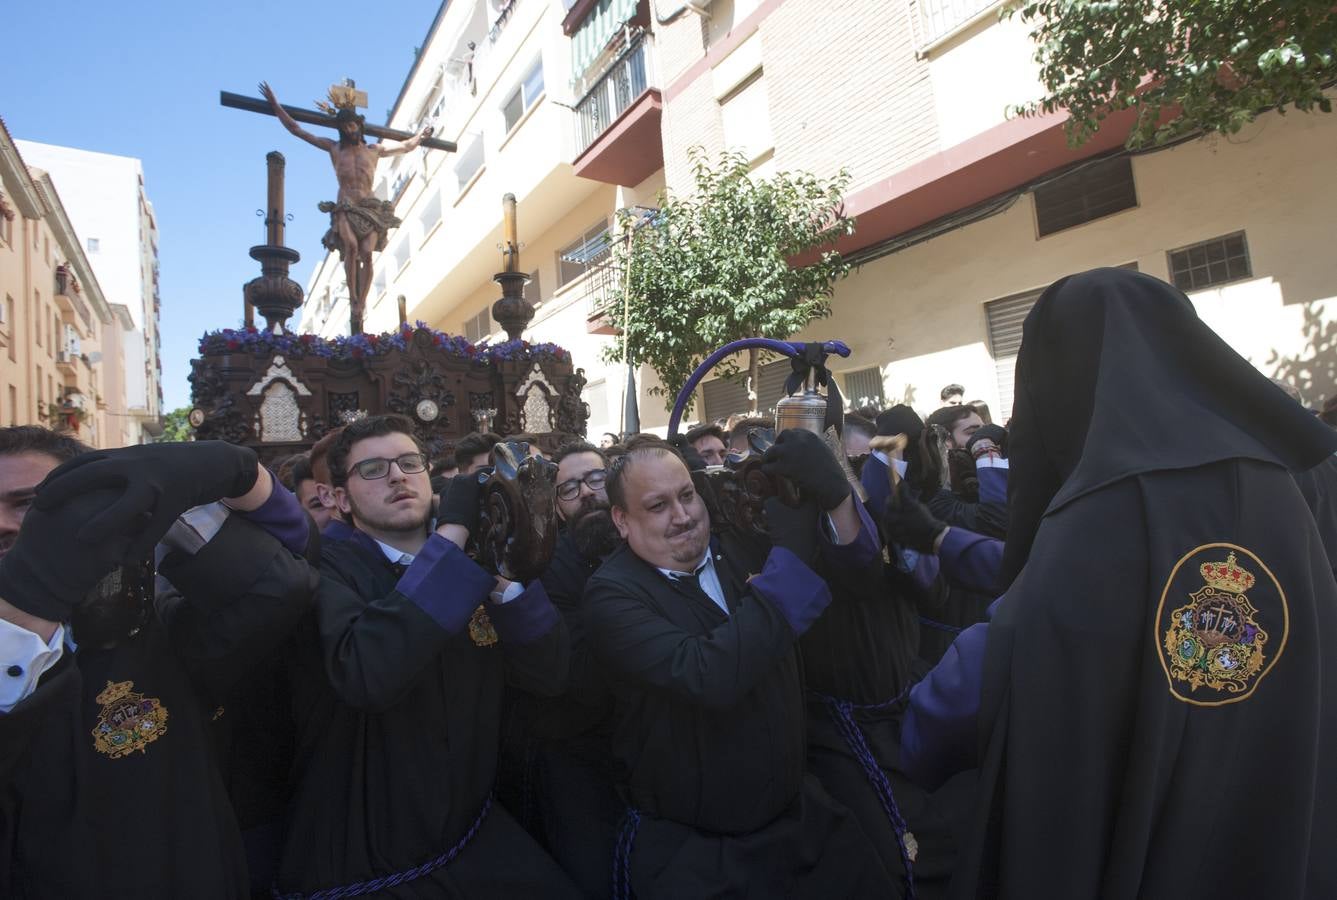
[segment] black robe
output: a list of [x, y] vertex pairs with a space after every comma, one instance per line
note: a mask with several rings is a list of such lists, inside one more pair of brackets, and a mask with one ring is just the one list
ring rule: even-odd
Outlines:
[[[233, 516], [196, 555], [169, 554], [160, 570], [184, 595], [166, 617], [153, 616], [139, 632], [108, 649], [86, 646], [66, 655], [41, 678], [37, 690], [0, 719], [0, 895], [13, 898], [151, 897], [236, 898], [249, 894], [239, 833], [215, 756], [213, 728], [228, 716], [227, 690], [241, 679], [254, 656], [270, 652], [308, 607], [315, 585], [314, 571], [256, 526]], [[115, 725], [127, 721], [151, 737], [138, 749], [113, 757], [124, 743]]]
[[1329, 456], [1320, 464], [1305, 471], [1293, 473], [1296, 482], [1313, 516], [1323, 546], [1333, 569], [1337, 574], [1337, 457]]
[[[589, 581], [586, 598], [596, 650], [611, 672], [616, 707], [613, 746], [622, 792], [631, 810], [624, 839], [631, 843], [624, 880], [640, 899], [699, 897], [886, 897], [894, 894], [894, 882], [852, 816], [805, 773], [806, 745], [802, 671], [795, 645], [797, 637], [780, 609], [747, 582], [748, 571], [768, 570], [717, 543], [710, 550], [731, 611], [727, 615], [703, 593], [668, 579], [625, 546], [616, 551]], [[794, 591], [812, 590], [819, 579], [791, 555], [788, 570], [774, 573]]]
[[1337, 668], [1326, 661], [1324, 640], [1337, 633], [1337, 586], [1313, 519], [1290, 473], [1311, 469], [1337, 451], [1337, 435], [1310, 416], [1202, 323], [1185, 295], [1151, 276], [1107, 268], [1061, 280], [1042, 294], [1024, 324], [1010, 434], [1009, 529], [1000, 578], [1007, 589], [987, 627], [979, 680], [980, 801], [971, 847], [952, 889], [960, 897], [1337, 897], [1337, 768]]
[[[447, 628], [428, 610], [435, 602], [468, 612], [486, 600], [493, 578], [437, 536], [403, 576], [361, 532], [323, 549], [316, 610], [295, 632], [290, 674], [297, 739], [293, 792], [278, 883], [280, 894], [299, 894], [371, 882], [382, 884], [376, 896], [410, 897], [579, 896], [560, 870], [491, 796], [496, 768], [503, 685], [507, 677], [537, 694], [560, 691], [567, 673], [566, 629], [541, 595], [517, 599], [540, 617], [510, 630], [520, 639], [507, 641], [506, 617], [518, 611], [486, 606], [495, 634], [474, 626]], [[423, 571], [430, 573], [411, 589], [405, 585]]]

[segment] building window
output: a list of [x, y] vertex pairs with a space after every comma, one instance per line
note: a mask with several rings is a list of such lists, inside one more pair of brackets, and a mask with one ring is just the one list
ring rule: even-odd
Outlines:
[[467, 149], [461, 151], [455, 166], [459, 190], [463, 190], [470, 182], [482, 167], [484, 163], [484, 150], [482, 137], [474, 137]]
[[486, 307], [465, 323], [465, 336], [468, 341], [477, 344], [490, 335], [494, 330], [489, 307]]
[[51, 257], [49, 236], [45, 236], [43, 240], [45, 264], [49, 267], [51, 264]]
[[774, 146], [769, 114], [767, 89], [763, 70], [759, 69], [719, 100], [725, 145], [727, 149], [743, 153], [749, 161], [756, 161]]
[[506, 133], [514, 129], [527, 110], [533, 106], [544, 90], [544, 81], [541, 57], [526, 74], [512, 95], [508, 98], [503, 107]]
[[1252, 277], [1251, 264], [1244, 232], [1238, 232], [1168, 252], [1171, 281], [1182, 291], [1189, 292]]
[[410, 258], [410, 253], [409, 238], [406, 236], [399, 241], [395, 249], [393, 254], [396, 264], [396, 273], [402, 271], [408, 263]]
[[999, 407], [994, 421], [1006, 422], [1010, 418], [1014, 399], [1015, 366], [1022, 339], [1022, 329], [1024, 321], [1042, 291], [1034, 290], [993, 301], [985, 304], [985, 309], [988, 326], [990, 350], [995, 362]]
[[609, 258], [611, 247], [610, 229], [606, 220], [601, 220], [570, 244], [558, 251], [558, 265], [559, 287], [566, 285]]
[[[35, 330], [35, 340], [37, 347], [42, 345], [42, 318], [36, 318], [37, 324]], [[40, 316], [42, 305], [40, 291], [34, 289], [34, 314]]]
[[386, 291], [388, 284], [388, 280], [385, 267], [384, 266], [374, 275], [371, 297], [378, 297]]
[[852, 406], [872, 405], [881, 406], [885, 399], [882, 372], [880, 367], [875, 366], [846, 373], [844, 377], [846, 398]]
[[1035, 189], [1034, 196], [1038, 233], [1041, 237], [1098, 219], [1137, 205], [1131, 160], [1127, 155], [1085, 164], [1073, 171]]
[[529, 274], [529, 279], [524, 288], [524, 299], [536, 308], [542, 303], [542, 297], [539, 271], [535, 270]]
[[431, 194], [426, 200], [419, 216], [419, 221], [425, 238], [441, 220], [442, 214], [442, 202], [439, 190], [433, 190]]
[[997, 0], [911, 0], [918, 7], [922, 38], [925, 44], [932, 43], [965, 24], [981, 13], [998, 4]]
[[88, 253], [98, 253], [100, 249], [100, 240], [97, 238], [88, 238], [86, 241], [86, 248]]

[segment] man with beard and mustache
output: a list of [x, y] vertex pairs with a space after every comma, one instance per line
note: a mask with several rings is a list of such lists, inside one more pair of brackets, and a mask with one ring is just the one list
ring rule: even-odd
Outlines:
[[611, 753], [611, 699], [604, 675], [593, 658], [583, 597], [587, 580], [621, 541], [612, 521], [605, 486], [608, 462], [602, 451], [585, 441], [565, 443], [555, 452], [557, 513], [562, 526], [551, 563], [540, 578], [552, 602], [564, 619], [571, 639], [571, 662], [567, 690], [559, 697], [541, 699], [523, 691], [511, 691], [505, 755], [512, 788], [504, 799], [588, 897], [608, 897], [611, 885], [609, 875], [618, 825], [624, 809], [615, 792]]
[[1291, 473], [1313, 469], [1337, 450], [1337, 436], [1289, 399], [1199, 320], [1189, 298], [1160, 280], [1124, 270], [1101, 269], [1060, 280], [1043, 293], [1025, 320], [1016, 373], [1016, 405], [1009, 429], [1011, 519], [991, 621], [966, 630], [936, 669], [913, 690], [903, 733], [907, 767], [928, 781], [959, 765], [980, 765], [980, 787], [974, 823], [952, 886], [958, 897], [1329, 897], [1337, 895], [1337, 810], [1330, 801], [1337, 793], [1337, 668], [1326, 662], [1327, 640], [1337, 633], [1337, 589], [1319, 530]]
[[[0, 895], [25, 899], [108, 896], [239, 898], [248, 895], [245, 855], [216, 754], [215, 739], [233, 713], [231, 691], [258, 660], [272, 652], [308, 606], [316, 573], [295, 555], [309, 540], [308, 521], [291, 493], [277, 484], [248, 449], [217, 442], [165, 444], [92, 452], [71, 438], [29, 426], [0, 429], [0, 491], [5, 554], [0, 561], [0, 836]], [[150, 555], [161, 536], [159, 572], [181, 593], [155, 601]]]
[[[731, 542], [712, 540], [710, 519], [681, 454], [667, 443], [644, 441], [615, 462], [605, 484], [614, 523], [626, 543], [614, 551], [588, 582], [585, 599], [595, 653], [606, 667], [614, 699], [613, 746], [620, 791], [628, 806], [615, 863], [614, 894], [649, 899], [705, 896], [810, 897], [894, 897], [898, 887], [852, 815], [805, 772], [804, 684], [797, 643], [832, 601], [828, 584], [810, 567], [820, 548], [836, 542], [820, 536], [820, 511], [811, 501], [793, 509], [772, 498], [765, 506], [773, 546], [764, 559], [750, 559]], [[852, 543], [862, 528], [848, 484], [845, 497], [830, 516], [835, 532]]]
[[322, 549], [322, 580], [314, 612], [296, 631], [290, 661], [297, 744], [287, 836], [276, 888], [283, 895], [434, 897], [574, 897], [579, 895], [558, 867], [491, 796], [496, 771], [504, 682], [544, 696], [562, 692], [569, 658], [566, 628], [538, 581], [524, 587], [490, 575], [463, 553], [479, 517], [480, 480], [457, 475], [442, 498], [435, 529], [429, 524], [433, 499], [425, 456], [406, 417], [383, 414], [347, 424], [327, 454], [337, 501], [353, 529], [349, 537]]

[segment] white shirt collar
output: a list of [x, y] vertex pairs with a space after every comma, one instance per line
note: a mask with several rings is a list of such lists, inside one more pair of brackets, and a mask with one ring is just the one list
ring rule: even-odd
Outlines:
[[409, 565], [415, 560], [415, 555], [404, 552], [385, 543], [373, 538], [373, 539], [387, 559], [393, 564]]
[[682, 570], [662, 568], [656, 567], [663, 575], [673, 580], [684, 576], [703, 573], [708, 568], [713, 569], [713, 558], [708, 548], [702, 560], [687, 570]]

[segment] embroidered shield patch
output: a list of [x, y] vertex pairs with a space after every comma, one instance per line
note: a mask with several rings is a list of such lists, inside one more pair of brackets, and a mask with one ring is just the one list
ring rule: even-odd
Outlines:
[[468, 631], [471, 639], [477, 646], [488, 647], [497, 643], [498, 636], [492, 623], [483, 605], [480, 604], [473, 613], [468, 624]]
[[136, 751], [144, 752], [149, 744], [161, 737], [167, 731], [168, 711], [157, 698], [146, 698], [143, 694], [133, 692], [133, 681], [115, 682], [108, 681], [106, 688], [95, 697], [101, 708], [97, 724], [92, 732], [96, 750], [114, 759], [126, 756]]
[[1155, 625], [1160, 658], [1173, 696], [1187, 703], [1204, 706], [1219, 706], [1248, 698], [1282, 654], [1288, 637], [1289, 617], [1285, 594], [1272, 572], [1255, 554], [1235, 544], [1219, 543], [1199, 546], [1182, 557], [1171, 571], [1160, 600]]

